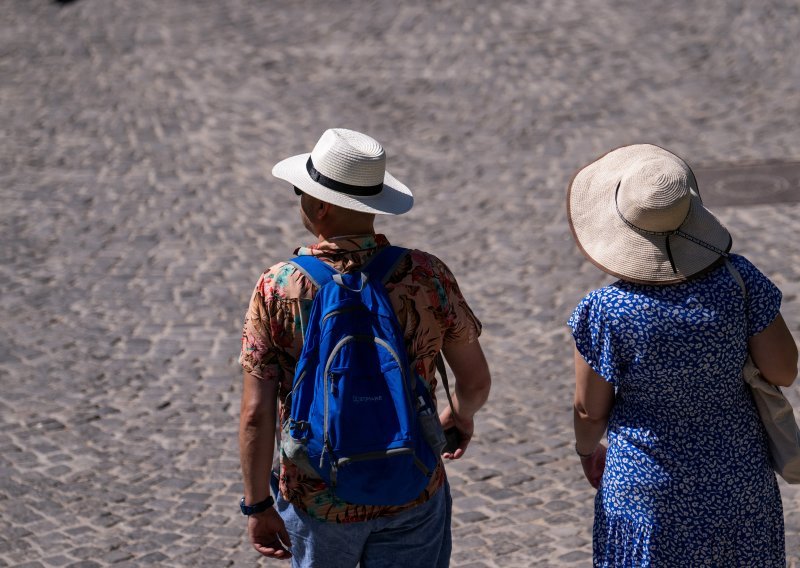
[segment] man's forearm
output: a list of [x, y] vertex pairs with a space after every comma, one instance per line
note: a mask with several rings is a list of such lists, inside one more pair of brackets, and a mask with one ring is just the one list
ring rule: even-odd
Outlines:
[[269, 477], [272, 464], [272, 459], [274, 448], [274, 426], [271, 433], [266, 432], [266, 427], [242, 423], [240, 427], [239, 437], [240, 457], [243, 478], [245, 499], [247, 504], [252, 504], [265, 500], [269, 494]]
[[245, 373], [240, 417], [239, 436], [240, 460], [243, 478], [245, 500], [248, 505], [265, 500], [270, 493], [269, 478], [272, 464], [275, 441], [277, 387], [274, 381], [265, 381]]
[[481, 408], [488, 398], [491, 386], [491, 374], [486, 360], [479, 343], [476, 341], [472, 343], [465, 343], [446, 346], [443, 350], [444, 355], [455, 375], [455, 384], [453, 401], [457, 415], [465, 419], [471, 420], [477, 411]]
[[484, 404], [487, 401], [490, 389], [490, 379], [487, 371], [487, 379], [469, 387], [463, 386], [463, 383], [456, 383], [453, 400], [456, 412], [461, 417], [471, 419]]

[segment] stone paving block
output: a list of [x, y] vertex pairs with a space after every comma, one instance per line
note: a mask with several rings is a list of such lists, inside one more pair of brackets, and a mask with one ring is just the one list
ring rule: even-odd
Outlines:
[[154, 552], [137, 558], [136, 562], [142, 565], [162, 565], [167, 560], [167, 556], [159, 552]]
[[112, 564], [118, 564], [133, 559], [133, 554], [127, 551], [123, 550], [116, 550], [106, 555], [104, 558], [105, 561]]
[[57, 555], [42, 559], [46, 566], [65, 566], [69, 564], [74, 563], [75, 559], [62, 555]]

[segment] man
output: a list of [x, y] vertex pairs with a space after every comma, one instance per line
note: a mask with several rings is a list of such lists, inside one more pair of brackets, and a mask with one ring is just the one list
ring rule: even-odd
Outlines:
[[[282, 261], [263, 273], [256, 284], [245, 320], [240, 361], [244, 370], [239, 439], [244, 485], [242, 511], [247, 514], [250, 539], [256, 550], [269, 558], [292, 559], [294, 566], [336, 567], [409, 566], [448, 566], [450, 553], [450, 494], [441, 459], [423, 492], [414, 500], [401, 506], [361, 505], [343, 502], [321, 481], [281, 454], [277, 509], [271, 505], [270, 484], [277, 420], [282, 424], [289, 418], [290, 406], [287, 399], [303, 343], [303, 329], [316, 290], [305, 274], [293, 265]], [[284, 159], [273, 168], [273, 175], [290, 183], [298, 195], [303, 225], [318, 239], [316, 244], [298, 249], [297, 255], [314, 255], [342, 273], [358, 269], [378, 251], [389, 245], [385, 236], [374, 233], [375, 214], [403, 214], [414, 204], [410, 190], [385, 171], [386, 154], [378, 142], [364, 134], [344, 129], [326, 130], [311, 153]], [[411, 249], [394, 269], [385, 286], [402, 331], [409, 360], [431, 390], [435, 391], [435, 358], [441, 350], [455, 375], [454, 414], [449, 406], [439, 415], [444, 428], [455, 426], [462, 437], [457, 449], [442, 455], [448, 460], [462, 457], [475, 430], [473, 417], [488, 397], [491, 378], [478, 338], [482, 327], [462, 297], [451, 271], [435, 256]]]

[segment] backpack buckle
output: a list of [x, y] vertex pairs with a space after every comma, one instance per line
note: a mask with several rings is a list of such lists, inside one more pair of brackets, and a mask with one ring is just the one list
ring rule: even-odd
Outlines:
[[329, 453], [330, 467], [330, 485], [334, 488], [337, 484], [338, 466], [339, 468], [338, 460], [328, 439], [325, 439], [323, 450], [320, 457], [320, 469], [323, 469], [325, 453]]

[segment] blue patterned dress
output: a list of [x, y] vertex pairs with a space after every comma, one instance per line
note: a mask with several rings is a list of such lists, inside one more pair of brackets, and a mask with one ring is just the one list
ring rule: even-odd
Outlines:
[[769, 464], [765, 434], [741, 374], [746, 355], [746, 339], [765, 329], [779, 313], [781, 292], [757, 269], [742, 256], [729, 255], [749, 290], [745, 314], [742, 290], [724, 265], [690, 282], [664, 286], [638, 285], [620, 281], [590, 293], [580, 302], [569, 321], [578, 350], [593, 369], [615, 387], [616, 397], [608, 426], [609, 446], [606, 467], [595, 502], [594, 565], [602, 567], [785, 567], [783, 512], [776, 478]]

